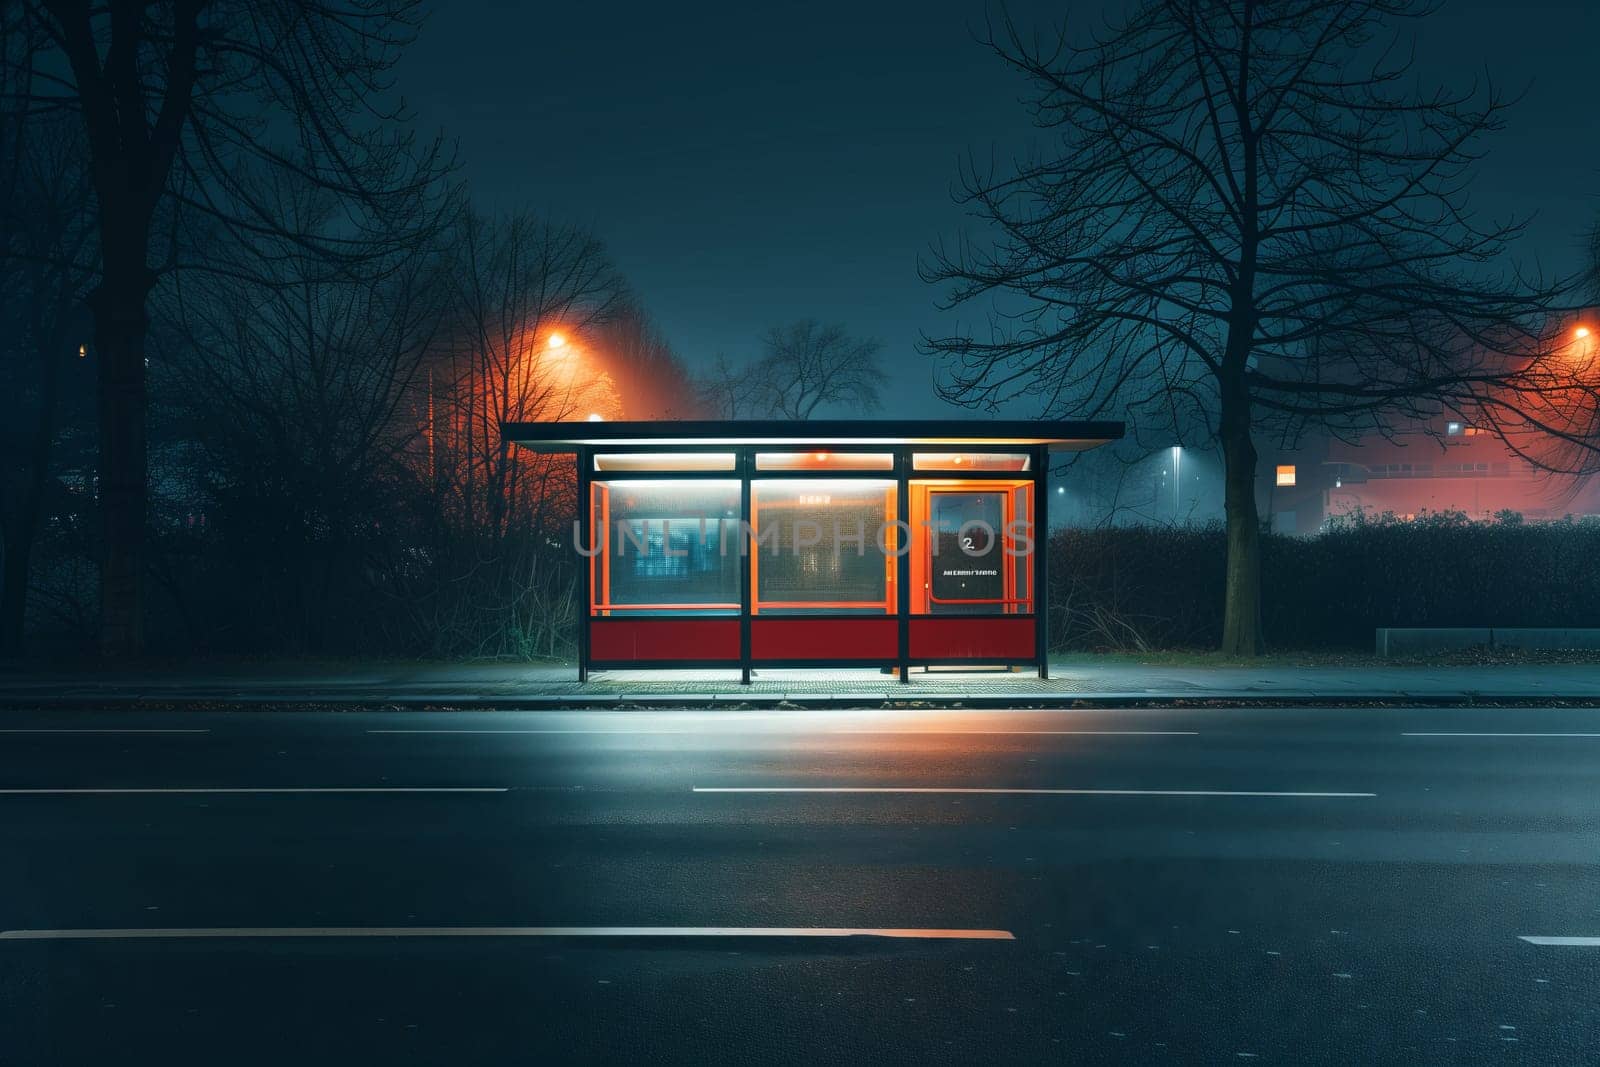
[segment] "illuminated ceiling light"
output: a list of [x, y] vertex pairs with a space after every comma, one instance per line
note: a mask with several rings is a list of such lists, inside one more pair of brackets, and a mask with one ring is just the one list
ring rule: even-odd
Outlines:
[[567, 340], [564, 335], [558, 332], [552, 332], [547, 339], [547, 346], [552, 349], [558, 349], [567, 345]]

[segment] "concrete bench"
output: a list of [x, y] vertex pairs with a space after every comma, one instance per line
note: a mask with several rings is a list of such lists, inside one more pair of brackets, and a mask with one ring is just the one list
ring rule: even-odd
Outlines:
[[1376, 652], [1380, 657], [1401, 656], [1410, 654], [1483, 647], [1545, 650], [1600, 649], [1600, 628], [1376, 628]]

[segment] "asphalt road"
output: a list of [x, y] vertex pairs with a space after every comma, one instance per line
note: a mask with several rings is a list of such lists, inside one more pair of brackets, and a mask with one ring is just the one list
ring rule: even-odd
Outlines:
[[[1213, 709], [1026, 712], [0, 714], [0, 1064], [451, 1064], [568, 1062], [799, 1063], [1600, 1063], [1600, 709]], [[1535, 944], [1526, 938], [1589, 938], [1593, 944]]]

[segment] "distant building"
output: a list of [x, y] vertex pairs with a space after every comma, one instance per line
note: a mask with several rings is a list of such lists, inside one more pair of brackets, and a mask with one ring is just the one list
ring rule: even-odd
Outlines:
[[1570, 516], [1600, 515], [1600, 479], [1550, 475], [1517, 456], [1494, 434], [1454, 420], [1444, 420], [1436, 427], [1414, 426], [1388, 438], [1373, 434], [1351, 443], [1324, 436], [1310, 437], [1291, 449], [1260, 448], [1258, 504], [1276, 532], [1305, 534], [1316, 532], [1330, 518], [1361, 512], [1374, 519], [1388, 513], [1404, 520], [1429, 512], [1460, 511], [1475, 520], [1486, 520], [1505, 510], [1520, 513], [1526, 521], [1548, 521]]

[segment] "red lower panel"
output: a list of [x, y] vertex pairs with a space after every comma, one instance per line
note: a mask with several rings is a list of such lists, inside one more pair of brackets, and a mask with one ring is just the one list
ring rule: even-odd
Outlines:
[[589, 659], [600, 662], [624, 662], [635, 661], [656, 663], [726, 661], [736, 663], [740, 660], [740, 626], [737, 617], [709, 619], [672, 617], [647, 619], [590, 619]]
[[752, 658], [759, 661], [854, 660], [894, 661], [898, 656], [898, 627], [894, 617], [853, 618], [779, 617], [763, 617], [752, 618], [751, 627]]
[[1011, 659], [1017, 661], [1036, 660], [1035, 621], [1032, 617], [995, 618], [929, 617], [910, 619], [910, 658], [914, 660], [956, 661], [970, 659]]

